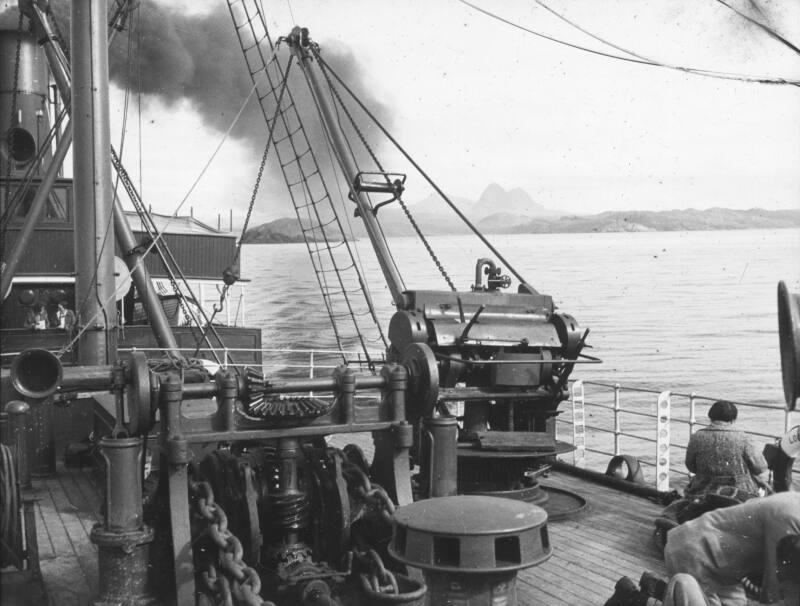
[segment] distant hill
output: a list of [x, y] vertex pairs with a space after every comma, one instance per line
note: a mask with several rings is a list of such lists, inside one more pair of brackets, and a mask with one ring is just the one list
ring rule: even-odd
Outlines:
[[520, 188], [516, 188], [506, 191], [499, 184], [493, 183], [488, 186], [481, 195], [477, 202], [467, 209], [465, 214], [471, 217], [483, 218], [499, 211], [506, 214], [531, 217], [550, 216], [559, 216], [559, 212], [548, 209], [535, 202], [527, 192]]
[[[800, 210], [769, 211], [761, 209], [737, 210], [721, 208], [660, 211], [611, 211], [593, 215], [567, 215], [541, 206], [520, 188], [506, 190], [495, 183], [486, 188], [477, 201], [456, 197], [451, 198], [456, 207], [483, 232], [488, 234], [617, 232], [630, 231], [681, 231], [800, 227]], [[470, 233], [470, 230], [438, 196], [431, 196], [422, 201], [407, 206], [424, 235], [454, 235]], [[244, 236], [244, 243], [272, 243], [303, 242], [302, 233], [295, 218], [283, 218], [249, 229]], [[388, 236], [406, 236], [415, 234], [415, 230], [398, 204], [394, 203], [381, 208], [377, 214], [384, 232]], [[361, 222], [350, 219], [357, 238], [366, 236]]]
[[663, 211], [615, 211], [586, 216], [563, 216], [556, 219], [537, 219], [511, 226], [497, 233], [573, 233], [639, 231], [689, 231], [800, 227], [800, 210], [770, 211], [760, 209], [738, 210], [718, 208], [703, 210], [690, 209]]
[[281, 243], [302, 242], [304, 241], [300, 226], [296, 218], [282, 218], [248, 229], [245, 233], [243, 239], [243, 243]]

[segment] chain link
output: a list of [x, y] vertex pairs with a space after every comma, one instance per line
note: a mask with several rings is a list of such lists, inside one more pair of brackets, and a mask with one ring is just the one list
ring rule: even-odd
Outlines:
[[228, 528], [228, 518], [221, 506], [215, 502], [213, 490], [209, 482], [199, 481], [191, 481], [190, 490], [193, 497], [194, 513], [207, 523], [205, 532], [218, 549], [217, 564], [209, 564], [207, 569], [202, 572], [202, 577], [208, 589], [217, 595], [220, 604], [227, 606], [241, 605], [248, 606], [275, 606], [271, 603], [260, 598], [261, 580], [256, 570], [243, 561], [244, 550], [241, 542]]
[[345, 465], [343, 472], [354, 484], [354, 490], [358, 496], [370, 505], [375, 506], [379, 511], [381, 516], [390, 523], [396, 508], [393, 502], [384, 488], [377, 484], [372, 483], [367, 475], [358, 465], [351, 462], [345, 458]]
[[386, 569], [378, 553], [372, 548], [365, 553], [358, 553], [357, 556], [363, 566], [367, 567], [369, 572], [358, 573], [363, 589], [367, 595], [373, 594], [386, 595], [400, 595], [399, 585], [395, 576], [392, 572]]
[[[235, 268], [239, 261], [246, 231], [250, 221], [264, 172], [269, 150], [273, 140], [273, 136], [278, 117], [281, 113], [281, 106], [284, 94], [288, 87], [288, 77], [292, 63], [293, 55], [287, 64], [280, 93], [277, 97], [276, 106], [272, 121], [268, 122], [269, 130], [267, 140], [262, 155], [261, 160], [242, 230], [235, 252], [231, 268]], [[226, 281], [220, 293], [219, 303], [213, 306], [213, 313], [208, 323], [210, 325], [216, 315], [224, 309], [224, 303], [231, 284]], [[277, 62], [274, 51], [273, 60]], [[268, 70], [268, 65], [263, 68]], [[199, 340], [197, 346], [199, 350]]]
[[[328, 84], [329, 89], [338, 102], [348, 119], [350, 124], [358, 136], [367, 151], [381, 173], [386, 173], [377, 157], [373, 151], [341, 98], [328, 73], [326, 64], [319, 55], [319, 49], [317, 45], [312, 45], [311, 48], [314, 55]], [[406, 205], [399, 194], [395, 197], [434, 263], [441, 274], [452, 291], [457, 291], [455, 286], [432, 247]]]

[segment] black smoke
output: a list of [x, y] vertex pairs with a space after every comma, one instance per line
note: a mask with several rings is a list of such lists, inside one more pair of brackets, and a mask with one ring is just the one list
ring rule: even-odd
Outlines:
[[[209, 13], [185, 14], [166, 4], [144, 0], [129, 14], [125, 32], [117, 35], [109, 49], [109, 66], [111, 82], [144, 95], [145, 100], [156, 99], [171, 107], [186, 100], [201, 115], [206, 125], [220, 132], [226, 131], [253, 86], [227, 5], [220, 0]], [[389, 109], [370, 92], [368, 79], [350, 50], [337, 43], [321, 44], [324, 59], [382, 122], [389, 127]], [[231, 132], [232, 137], [259, 151], [263, 150], [268, 130], [260, 105], [252, 100]], [[316, 118], [316, 109], [296, 66], [290, 83], [294, 98], [314, 149], [324, 143], [323, 132]], [[64, 34], [68, 34], [69, 2], [53, 2], [55, 15]], [[279, 52], [284, 66], [289, 53], [285, 47]], [[287, 32], [269, 32], [274, 41]], [[368, 139], [375, 129], [367, 128]], [[364, 116], [353, 109], [359, 120]], [[272, 117], [273, 106], [266, 111]]]

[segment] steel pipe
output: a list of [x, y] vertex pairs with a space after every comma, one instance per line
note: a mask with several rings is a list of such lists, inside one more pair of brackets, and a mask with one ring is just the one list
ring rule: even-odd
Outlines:
[[71, 5], [72, 78], [72, 119], [76, 152], [73, 157], [75, 214], [76, 308], [78, 323], [84, 327], [79, 343], [79, 363], [86, 365], [103, 365], [116, 358], [116, 340], [117, 316], [115, 302], [114, 256], [113, 239], [108, 237], [112, 222], [113, 192], [111, 178], [108, 80], [107, 5], [106, 0], [75, 0]]

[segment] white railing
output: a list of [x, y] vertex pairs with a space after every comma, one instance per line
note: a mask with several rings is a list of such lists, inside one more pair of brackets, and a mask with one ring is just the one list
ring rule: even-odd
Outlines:
[[[684, 456], [689, 437], [702, 424], [697, 421], [698, 407], [706, 408], [716, 400], [723, 399], [683, 393], [622, 386], [618, 384], [588, 381], [576, 381], [571, 384], [570, 404], [562, 412], [569, 413], [566, 418], [557, 418], [556, 431], [563, 438], [571, 434], [575, 448], [571, 456], [573, 465], [604, 472], [610, 457], [627, 454], [636, 457], [642, 465], [653, 470], [652, 474], [644, 470], [659, 490], [669, 490], [673, 479], [671, 472], [678, 475], [677, 483], [685, 482], [690, 474], [683, 464]], [[772, 442], [800, 422], [800, 411], [790, 412], [781, 407], [734, 401], [739, 411], [738, 427], [757, 442]], [[800, 474], [800, 468], [796, 463], [793, 473]]]

